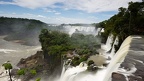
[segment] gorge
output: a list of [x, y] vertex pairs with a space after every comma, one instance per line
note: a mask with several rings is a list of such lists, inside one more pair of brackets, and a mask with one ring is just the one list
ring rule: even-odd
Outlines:
[[[0, 59], [0, 63], [2, 66], [4, 62], [12, 64], [14, 69], [11, 70], [12, 74], [12, 79], [15, 81], [58, 81], [144, 81], [144, 59], [143, 61], [144, 55], [144, 38], [143, 33], [144, 27], [143, 29], [144, 13], [143, 9], [144, 7], [144, 2], [130, 2], [128, 8], [122, 8], [124, 7], [119, 8], [119, 13], [113, 16], [109, 19], [99, 23], [95, 24], [59, 24], [61, 25], [53, 24], [47, 24], [40, 21], [34, 20], [23, 19], [13, 18], [7, 18], [1, 17], [0, 27], [0, 52], [1, 56]], [[8, 81], [9, 79], [8, 73], [5, 71], [4, 67], [0, 67], [0, 81]], [[22, 75], [18, 75], [18, 71], [25, 73]], [[20, 22], [20, 26], [16, 24]], [[13, 22], [15, 20], [16, 23]], [[29, 23], [26, 21], [30, 21]]]
[[[58, 77], [53, 80], [54, 81], [84, 81], [82, 80], [89, 81], [87, 80], [94, 81], [98, 80], [101, 81], [112, 81], [109, 79], [113, 76], [108, 74], [112, 74], [113, 72], [117, 72], [124, 75], [126, 81], [130, 81], [127, 79], [133, 79], [131, 78], [127, 78], [131, 76], [143, 77], [142, 71], [139, 76], [139, 69], [142, 69], [143, 65], [143, 59], [139, 59], [142, 58], [144, 55], [142, 54], [143, 50], [143, 37], [141, 36], [131, 36], [126, 39], [125, 40], [118, 51], [117, 51], [115, 55], [114, 50], [114, 44], [112, 47], [111, 44], [114, 36], [110, 35], [107, 40], [106, 45], [102, 45], [102, 47], [103, 51], [99, 51], [102, 53], [99, 53], [103, 55], [107, 58], [109, 57], [112, 59], [107, 61], [109, 61], [109, 65], [106, 67], [102, 68], [97, 71], [93, 73], [94, 72], [88, 72], [87, 69], [87, 64], [83, 63], [75, 67], [71, 67], [70, 65], [64, 65], [63, 68], [62, 72], [59, 79]], [[8, 49], [10, 50], [1, 49], [1, 53], [5, 53], [5, 54], [14, 52], [16, 54], [17, 52], [20, 53], [20, 47], [18, 47], [19, 49], [12, 49], [14, 50]], [[36, 52], [39, 48], [40, 51], [40, 46], [36, 47], [33, 48], [35, 49], [30, 49], [25, 47], [26, 50], [27, 50], [28, 54], [34, 54], [34, 52], [31, 52], [35, 50]], [[14, 66], [16, 62], [12, 62], [14, 61], [12, 59], [11, 61]], [[2, 40], [4, 38], [2, 37], [1, 37], [2, 39], [0, 39], [5, 42], [2, 42], [2, 43], [6, 42], [7, 41]], [[2, 63], [8, 60], [6, 58], [5, 61], [3, 61], [1, 60]], [[138, 68], [137, 71], [133, 68]], [[118, 41], [116, 37], [115, 42]], [[22, 57], [25, 58], [22, 56], [18, 57], [18, 58]], [[107, 52], [110, 50], [111, 50], [111, 52]], [[138, 66], [133, 66], [135, 65], [140, 65]], [[4, 78], [0, 78], [3, 80], [4, 80]], [[43, 80], [41, 81], [47, 81], [45, 80], [41, 79]], [[118, 43], [114, 43], [115, 45]], [[140, 78], [141, 80], [144, 78]], [[16, 61], [19, 59], [15, 60]], [[18, 45], [17, 43], [16, 45]], [[19, 46], [21, 46], [20, 44]], [[23, 49], [25, 48], [21, 48]], [[15, 56], [14, 54], [13, 56]], [[105, 75], [105, 79], [104, 77]], [[117, 77], [116, 79], [118, 79]], [[10, 46], [10, 43], [9, 44]], [[136, 47], [137, 46], [139, 47]], [[113, 49], [110, 49], [111, 48]], [[101, 76], [102, 75], [104, 76]], [[51, 79], [52, 81], [52, 78]]]

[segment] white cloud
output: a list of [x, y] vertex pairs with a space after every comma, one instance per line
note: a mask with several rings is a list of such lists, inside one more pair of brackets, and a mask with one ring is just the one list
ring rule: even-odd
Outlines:
[[44, 18], [46, 18], [46, 16], [41, 15], [37, 15], [37, 17]]
[[60, 15], [61, 13], [56, 11], [56, 10], [45, 8], [43, 8], [44, 12], [53, 13], [56, 15]]
[[[111, 11], [115, 11], [120, 7], [127, 7], [128, 6], [128, 2], [130, 2], [130, 0], [67, 0], [65, 4], [65, 8], [66, 7], [70, 9], [76, 9], [86, 11], [90, 13], [92, 12], [96, 12]], [[139, 1], [139, 2], [142, 0], [131, 0], [135, 2], [135, 1]]]
[[33, 9], [41, 7], [53, 7], [55, 3], [60, 3], [64, 1], [65, 0], [13, 0], [15, 4], [20, 6], [25, 7], [32, 8]]
[[[111, 11], [115, 11], [120, 7], [127, 7], [128, 3], [129, 2], [131, 1], [136, 2], [136, 1], [140, 2], [143, 0], [13, 0], [13, 2], [8, 2], [0, 1], [0, 4], [12, 4], [24, 7], [31, 8], [31, 9], [40, 8], [48, 7], [51, 8], [58, 8], [56, 7], [63, 8], [65, 10], [73, 9], [85, 11], [90, 12], [88, 13], [95, 12]], [[63, 5], [56, 5], [56, 3], [59, 3]], [[53, 12], [55, 11], [51, 11], [49, 10], [46, 12]]]
[[0, 1], [0, 4], [10, 4], [14, 5], [16, 3], [10, 2]]

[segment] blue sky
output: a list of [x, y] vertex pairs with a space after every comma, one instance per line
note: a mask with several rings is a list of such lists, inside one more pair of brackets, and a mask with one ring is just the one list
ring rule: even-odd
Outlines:
[[112, 16], [118, 12], [118, 8], [121, 7], [126, 7], [128, 6], [128, 2], [132, 1], [135, 2], [140, 2], [143, 0], [0, 0], [0, 16], [13, 17], [20, 18], [24, 18], [35, 19], [40, 20], [47, 23], [53, 23], [57, 24], [66, 23], [97, 23], [110, 18]]

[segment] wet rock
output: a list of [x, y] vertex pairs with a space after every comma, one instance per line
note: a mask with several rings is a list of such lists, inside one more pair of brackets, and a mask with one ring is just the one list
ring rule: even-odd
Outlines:
[[120, 73], [113, 72], [112, 75], [112, 81], [127, 81], [126, 78], [123, 74], [118, 74]]
[[[43, 52], [42, 51], [38, 51], [36, 54], [24, 59], [21, 59], [19, 63], [16, 65], [21, 69], [26, 69], [26, 73], [25, 76], [19, 77], [17, 78], [21, 78], [22, 81], [28, 81], [33, 78], [39, 75], [44, 76], [50, 76], [47, 74], [51, 73], [50, 64], [46, 63], [48, 62], [44, 60], [46, 59], [43, 58]], [[36, 69], [37, 75], [33, 75], [29, 72], [34, 69], [35, 71]], [[15, 71], [12, 73], [17, 73]]]
[[12, 75], [17, 75], [17, 73], [18, 69], [12, 69], [11, 74]]
[[135, 76], [128, 76], [129, 81], [143, 81], [142, 78], [143, 77]]
[[103, 66], [106, 67], [107, 67], [109, 63], [104, 63]]

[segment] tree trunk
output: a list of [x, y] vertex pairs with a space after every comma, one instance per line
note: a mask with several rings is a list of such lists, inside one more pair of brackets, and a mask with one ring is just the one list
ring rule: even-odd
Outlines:
[[12, 81], [12, 77], [10, 71], [10, 69], [8, 69], [9, 74], [10, 78], [10, 81]]

